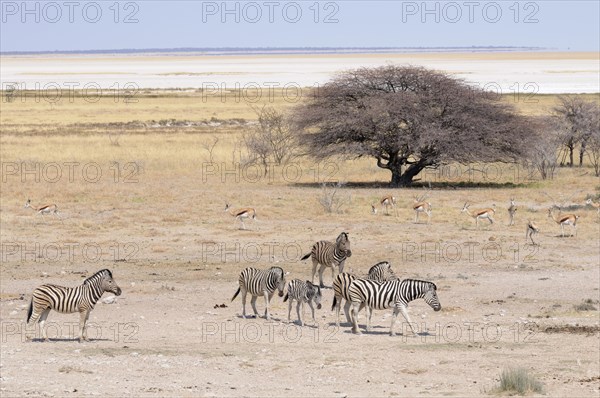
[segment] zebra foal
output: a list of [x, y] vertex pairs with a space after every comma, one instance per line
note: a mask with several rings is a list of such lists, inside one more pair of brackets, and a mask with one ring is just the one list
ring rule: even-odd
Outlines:
[[349, 286], [348, 293], [352, 304], [351, 317], [353, 325], [352, 330], [353, 333], [360, 334], [357, 318], [359, 307], [366, 306], [367, 317], [366, 331], [370, 331], [370, 324], [373, 309], [385, 309], [393, 307], [390, 335], [394, 335], [394, 326], [398, 313], [401, 313], [409, 325], [413, 334], [417, 334], [413, 327], [409, 316], [407, 312], [408, 303], [416, 299], [423, 298], [427, 304], [431, 306], [435, 311], [441, 310], [441, 305], [437, 296], [437, 288], [435, 284], [431, 282], [411, 279], [380, 282], [361, 279], [356, 279]]
[[318, 310], [322, 308], [321, 302], [322, 296], [320, 287], [311, 283], [310, 281], [303, 281], [299, 279], [294, 279], [288, 283], [287, 292], [283, 301], [286, 302], [289, 298], [288, 315], [288, 322], [290, 322], [292, 306], [293, 301], [297, 300], [297, 313], [300, 326], [303, 326], [303, 322], [301, 312], [304, 303], [307, 303], [311, 309], [313, 322], [316, 323], [315, 316], [315, 311], [313, 305], [313, 300], [316, 305]]
[[242, 317], [246, 319], [246, 296], [248, 292], [252, 295], [251, 303], [255, 316], [258, 317], [258, 312], [256, 308], [256, 301], [259, 296], [264, 296], [265, 300], [265, 319], [270, 320], [269, 307], [269, 303], [275, 291], [278, 290], [279, 297], [283, 297], [283, 293], [285, 286], [285, 274], [282, 268], [278, 267], [272, 267], [266, 270], [261, 270], [249, 267], [241, 271], [238, 282], [239, 286], [231, 300], [232, 302], [241, 291], [242, 295], [242, 302], [243, 306]]
[[85, 280], [82, 285], [75, 287], [66, 287], [50, 284], [45, 284], [40, 286], [34, 290], [28, 311], [27, 323], [35, 323], [39, 321], [43, 340], [48, 341], [44, 325], [47, 317], [52, 309], [60, 313], [69, 313], [80, 312], [80, 326], [79, 341], [88, 340], [87, 338], [85, 326], [91, 311], [104, 292], [111, 292], [118, 296], [122, 293], [121, 289], [114, 280], [111, 271], [106, 268], [97, 272]]
[[[349, 324], [352, 323], [350, 316], [350, 312], [351, 302], [349, 298], [348, 289], [353, 280], [357, 279], [357, 277], [348, 273], [341, 273], [335, 278], [333, 283], [334, 297], [331, 311], [336, 310], [336, 325], [339, 326], [340, 310], [342, 298], [345, 300], [344, 308], [346, 319]], [[398, 278], [394, 273], [389, 262], [384, 261], [376, 264], [369, 269], [367, 279], [382, 282], [389, 280], [394, 280]], [[358, 311], [362, 310], [363, 306], [362, 305]]]
[[312, 270], [312, 277], [311, 282], [314, 283], [314, 279], [317, 268], [317, 265], [321, 265], [319, 269], [319, 285], [322, 289], [325, 287], [323, 283], [323, 273], [326, 267], [332, 267], [332, 278], [335, 278], [335, 266], [339, 267], [339, 273], [342, 273], [345, 263], [346, 258], [351, 257], [350, 243], [347, 232], [342, 232], [336, 239], [335, 243], [327, 241], [320, 241], [315, 243], [312, 248], [311, 252], [302, 257], [301, 260], [305, 260], [311, 257], [313, 265]]

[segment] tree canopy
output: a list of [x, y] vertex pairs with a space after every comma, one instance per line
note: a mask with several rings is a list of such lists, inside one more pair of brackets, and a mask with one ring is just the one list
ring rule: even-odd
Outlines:
[[375, 159], [379, 167], [390, 170], [392, 174], [391, 182], [392, 186], [408, 186], [425, 167], [434, 168], [448, 162], [513, 162], [525, 156], [532, 132], [526, 118], [517, 114], [509, 104], [502, 102], [497, 94], [484, 91], [443, 73], [419, 67], [385, 66], [376, 68], [363, 68], [344, 72], [318, 90], [317, 94], [293, 110], [293, 121], [301, 133], [300, 142], [308, 148], [311, 155], [322, 158], [339, 155], [354, 157], [369, 156]]

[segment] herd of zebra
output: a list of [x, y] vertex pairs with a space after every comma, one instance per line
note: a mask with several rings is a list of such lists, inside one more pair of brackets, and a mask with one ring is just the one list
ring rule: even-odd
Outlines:
[[[303, 258], [312, 257], [313, 265], [312, 277], [314, 282], [317, 265], [322, 265], [319, 270], [320, 284], [316, 285], [307, 280], [293, 279], [286, 284], [287, 273], [280, 267], [275, 266], [265, 270], [248, 267], [242, 270], [239, 276], [239, 286], [233, 297], [232, 302], [241, 292], [242, 302], [242, 317], [246, 319], [246, 300], [248, 292], [252, 296], [251, 303], [254, 314], [258, 318], [256, 301], [259, 296], [265, 297], [265, 319], [270, 319], [269, 304], [275, 292], [289, 302], [288, 313], [288, 323], [291, 317], [292, 303], [297, 302], [296, 309], [300, 326], [304, 325], [302, 318], [302, 310], [305, 303], [312, 309], [312, 321], [316, 323], [314, 303], [319, 310], [322, 306], [323, 270], [330, 266], [334, 275], [336, 266], [339, 270], [339, 274], [333, 278], [334, 296], [332, 310], [336, 310], [336, 325], [339, 326], [341, 301], [346, 300], [344, 308], [347, 321], [352, 325], [352, 333], [361, 334], [358, 325], [358, 313], [365, 307], [367, 314], [366, 331], [370, 331], [372, 311], [393, 308], [390, 335], [394, 335], [394, 325], [398, 314], [401, 313], [408, 323], [412, 332], [416, 334], [407, 311], [408, 302], [421, 298], [437, 312], [441, 309], [436, 285], [431, 282], [412, 279], [399, 280], [393, 271], [389, 262], [380, 262], [370, 268], [365, 279], [343, 271], [345, 260], [351, 256], [350, 241], [346, 232], [342, 232], [334, 242], [320, 241], [314, 244], [310, 253]], [[42, 340], [48, 341], [45, 322], [51, 309], [61, 313], [80, 313], [79, 331], [79, 341], [87, 340], [86, 325], [91, 311], [104, 293], [108, 291], [118, 296], [123, 292], [115, 281], [111, 270], [103, 269], [84, 280], [79, 287], [67, 287], [50, 284], [41, 285], [34, 290], [28, 310], [27, 324], [39, 322]]]
[[[297, 300], [297, 312], [299, 324], [303, 327], [302, 308], [305, 302], [311, 309], [313, 322], [316, 322], [313, 301], [317, 306], [317, 310], [321, 308], [324, 269], [328, 267], [332, 269], [334, 296], [332, 310], [336, 309], [336, 325], [339, 326], [341, 301], [345, 300], [344, 310], [347, 322], [352, 325], [352, 333], [361, 334], [358, 325], [358, 313], [366, 307], [366, 332], [370, 331], [371, 317], [374, 309], [380, 310], [393, 308], [390, 335], [394, 335], [394, 327], [397, 316], [400, 312], [408, 323], [413, 334], [417, 335], [407, 312], [408, 302], [421, 298], [437, 312], [442, 308], [438, 298], [436, 285], [432, 282], [413, 279], [400, 280], [393, 271], [389, 262], [385, 261], [376, 264], [370, 268], [365, 279], [343, 271], [345, 260], [351, 256], [350, 243], [347, 232], [342, 232], [334, 242], [320, 241], [314, 244], [310, 253], [304, 256], [301, 260], [312, 259], [312, 281], [298, 279], [294, 279], [287, 283], [287, 291], [283, 302], [289, 300], [288, 315], [288, 323], [291, 317], [292, 301]], [[246, 319], [246, 298], [248, 293], [252, 295], [251, 302], [255, 317], [259, 316], [256, 306], [256, 301], [259, 296], [265, 297], [265, 319], [270, 319], [269, 302], [277, 290], [280, 297], [284, 296], [287, 273], [280, 267], [275, 266], [265, 270], [248, 267], [241, 271], [238, 282], [239, 286], [231, 300], [232, 301], [242, 292], [242, 317]], [[316, 270], [319, 263], [319, 285], [313, 284]], [[335, 276], [335, 268], [339, 269], [339, 274]]]

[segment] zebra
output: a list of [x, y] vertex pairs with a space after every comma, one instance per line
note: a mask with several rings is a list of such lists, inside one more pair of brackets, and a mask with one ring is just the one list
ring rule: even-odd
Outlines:
[[339, 268], [339, 273], [342, 273], [345, 263], [346, 258], [351, 257], [350, 243], [347, 232], [342, 232], [337, 238], [335, 243], [327, 241], [320, 241], [315, 243], [312, 248], [311, 252], [302, 257], [301, 260], [305, 260], [311, 257], [313, 265], [311, 282], [314, 283], [314, 279], [318, 263], [322, 265], [319, 269], [319, 285], [322, 289], [325, 287], [323, 283], [323, 273], [326, 267], [332, 267], [332, 278], [336, 277], [334, 271], [336, 264]]
[[248, 292], [252, 295], [251, 304], [256, 318], [258, 316], [258, 312], [256, 308], [256, 301], [259, 295], [264, 295], [266, 307], [265, 312], [265, 319], [270, 320], [269, 307], [269, 303], [275, 291], [278, 290], [279, 297], [283, 297], [284, 288], [286, 283], [285, 278], [286, 273], [279, 267], [272, 267], [266, 270], [261, 270], [249, 267], [241, 271], [239, 278], [239, 286], [231, 300], [232, 302], [241, 291], [242, 295], [242, 302], [243, 306], [242, 317], [246, 319], [246, 296]]
[[308, 303], [309, 307], [311, 308], [313, 321], [316, 323], [315, 316], [315, 311], [312, 302], [314, 302], [319, 310], [322, 308], [321, 302], [322, 296], [320, 287], [311, 283], [310, 281], [303, 281], [299, 279], [295, 279], [288, 282], [287, 291], [283, 301], [286, 302], [289, 298], [288, 315], [288, 323], [290, 322], [292, 302], [297, 299], [297, 313], [300, 326], [303, 326], [303, 322], [301, 312], [304, 302]]
[[394, 273], [389, 262], [383, 261], [376, 264], [369, 269], [367, 279], [372, 280], [383, 282], [389, 280], [399, 279]]
[[[348, 323], [352, 323], [350, 316], [350, 308], [351, 304], [348, 293], [348, 288], [353, 280], [357, 279], [357, 277], [348, 273], [340, 273], [334, 280], [333, 286], [334, 292], [334, 297], [332, 307], [332, 311], [336, 308], [336, 326], [339, 326], [340, 308], [342, 299], [346, 300], [344, 307], [345, 315]], [[376, 264], [369, 269], [367, 279], [382, 282], [397, 279], [397, 277], [394, 273], [389, 262], [385, 261]], [[358, 311], [362, 310], [363, 306], [362, 305]]]
[[66, 287], [50, 284], [45, 284], [38, 287], [34, 290], [28, 311], [27, 324], [31, 323], [35, 324], [39, 320], [43, 341], [48, 341], [44, 324], [48, 315], [52, 309], [60, 313], [70, 313], [79, 312], [80, 316], [80, 326], [79, 341], [88, 341], [85, 326], [91, 311], [104, 292], [112, 292], [117, 296], [121, 295], [122, 290], [116, 283], [110, 270], [106, 269], [102, 269], [85, 280], [82, 285], [75, 287]]
[[407, 307], [409, 302], [419, 298], [424, 298], [427, 304], [431, 306], [435, 311], [441, 310], [441, 305], [437, 296], [437, 288], [435, 284], [431, 282], [412, 279], [385, 281], [387, 282], [380, 282], [361, 279], [356, 279], [351, 284], [348, 289], [349, 296], [352, 303], [351, 319], [353, 323], [352, 332], [357, 334], [361, 333], [358, 328], [357, 315], [359, 310], [359, 305], [364, 305], [367, 309], [367, 318], [366, 331], [370, 331], [370, 323], [373, 309], [385, 309], [393, 307], [390, 335], [394, 337], [394, 326], [398, 313], [401, 312], [410, 327], [412, 332], [416, 335], [409, 316], [407, 312]]

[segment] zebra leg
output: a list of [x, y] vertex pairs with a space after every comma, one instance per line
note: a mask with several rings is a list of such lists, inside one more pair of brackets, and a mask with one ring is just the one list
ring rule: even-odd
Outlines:
[[242, 299], [243, 310], [242, 311], [242, 316], [245, 320], [246, 316], [246, 302], [247, 290], [243, 287], [241, 287]]
[[398, 307], [394, 307], [392, 315], [390, 331], [390, 336], [395, 336], [394, 327], [398, 314], [400, 311]]
[[289, 324], [291, 319], [291, 315], [292, 305], [293, 299], [290, 297], [288, 304], [288, 322]]
[[300, 327], [301, 326], [303, 326], [302, 314], [300, 313], [302, 312], [301, 309], [303, 303], [302, 300], [298, 300], [297, 305], [297, 313]]
[[[373, 311], [370, 306], [367, 305], [366, 308], [366, 314], [367, 318], [366, 329], [367, 332], [370, 332], [371, 328], [371, 319]], [[358, 316], [358, 313], [357, 314]]]
[[87, 320], [88, 320], [90, 311], [86, 310], [82, 310], [81, 312], [80, 310], [80, 331], [79, 342], [85, 341], [89, 341], [87, 338], [87, 334], [85, 328]]
[[416, 337], [417, 333], [414, 329], [411, 321], [409, 315], [405, 306], [401, 305], [399, 308], [400, 311], [407, 322], [412, 332]]
[[39, 318], [40, 328], [42, 339], [44, 342], [48, 342], [49, 340], [47, 336], [45, 326], [45, 322], [51, 310], [50, 308], [46, 308], [40, 315]]
[[[267, 292], [264, 293], [265, 301], [265, 307], [266, 305], [265, 312], [265, 318], [266, 320], [270, 320], [269, 308], [269, 304], [271, 297], [271, 295]], [[257, 317], [258, 319], [258, 315], [257, 313]], [[256, 310], [255, 311], [256, 313]]]
[[323, 264], [322, 264], [319, 269], [319, 277], [320, 287], [323, 288], [325, 287], [323, 281], [323, 275], [324, 269], [327, 267]]
[[[350, 315], [350, 309], [352, 302], [351, 304], [350, 300], [346, 300], [344, 307], [345, 314], [348, 324], [351, 324], [352, 322]], [[338, 307], [338, 322], [337, 326], [339, 326], [339, 304]]]
[[311, 283], [314, 283], [314, 279], [317, 269], [318, 262], [315, 257], [312, 257], [312, 263], [313, 265], [312, 270], [312, 274]]
[[259, 316], [256, 307], [256, 301], [258, 297], [259, 296], [256, 296], [252, 295], [251, 301], [251, 305], [253, 309], [254, 313], [254, 315], [257, 319]]
[[359, 329], [357, 319], [357, 315], [358, 311], [357, 310], [358, 304], [356, 303], [352, 303], [351, 317], [352, 321], [352, 333], [357, 334], [361, 334], [360, 330]]

